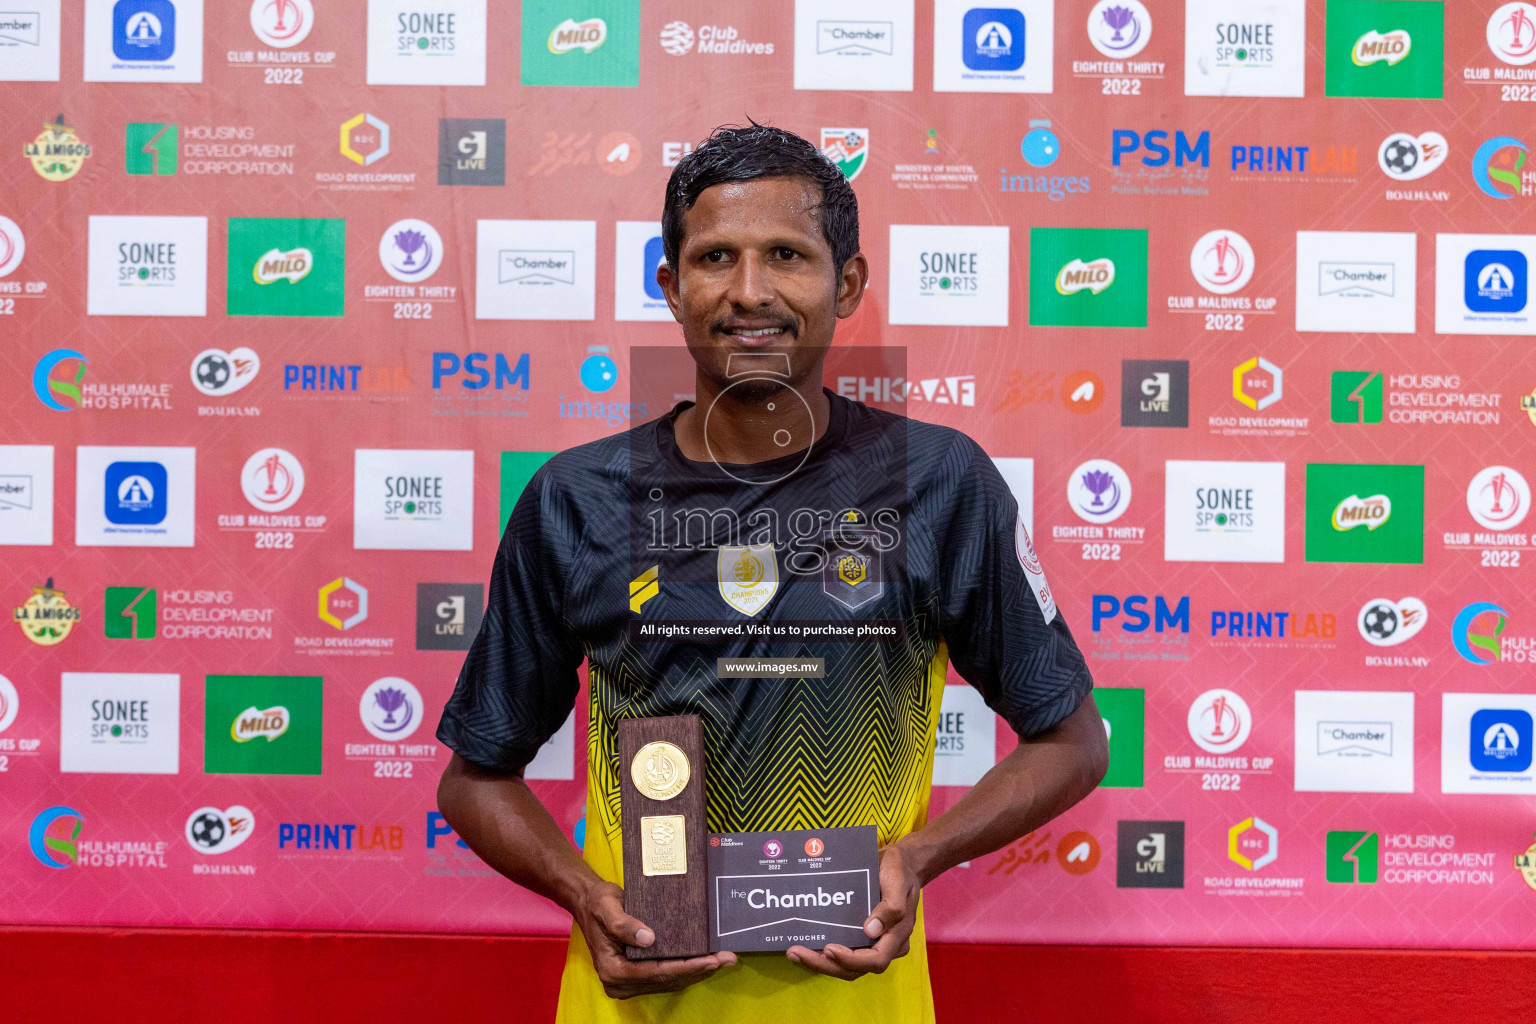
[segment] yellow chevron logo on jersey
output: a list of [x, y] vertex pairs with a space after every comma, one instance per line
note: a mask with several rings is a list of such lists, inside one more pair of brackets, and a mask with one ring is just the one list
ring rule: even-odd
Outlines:
[[630, 592], [629, 607], [633, 613], [639, 614], [645, 603], [659, 594], [659, 563], [647, 569], [639, 576], [630, 582]]

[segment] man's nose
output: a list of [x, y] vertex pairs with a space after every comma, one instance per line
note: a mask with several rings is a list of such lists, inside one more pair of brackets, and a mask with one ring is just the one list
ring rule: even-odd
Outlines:
[[754, 253], [746, 253], [738, 261], [730, 282], [727, 297], [734, 307], [742, 309], [757, 309], [771, 304], [777, 296], [772, 284], [771, 273], [760, 256]]

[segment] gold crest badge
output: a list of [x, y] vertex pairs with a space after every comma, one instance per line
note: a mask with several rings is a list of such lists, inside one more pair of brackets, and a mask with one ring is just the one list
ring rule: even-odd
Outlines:
[[667, 741], [655, 741], [640, 747], [631, 764], [631, 779], [641, 795], [656, 801], [665, 801], [677, 796], [686, 787], [691, 775], [691, 768], [687, 757], [679, 747]]
[[717, 559], [717, 577], [721, 596], [730, 606], [748, 616], [754, 616], [765, 608], [776, 592], [779, 585], [775, 550], [771, 544], [747, 546], [721, 546]]

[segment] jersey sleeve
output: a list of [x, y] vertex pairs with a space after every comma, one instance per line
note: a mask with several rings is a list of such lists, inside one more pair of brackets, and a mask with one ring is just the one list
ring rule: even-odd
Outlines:
[[1089, 669], [1053, 597], [1014, 497], [994, 464], [974, 441], [964, 438], [970, 457], [950, 503], [946, 529], [937, 537], [941, 598], [941, 630], [953, 663], [963, 678], [981, 693], [988, 705], [1024, 739], [1047, 730], [1075, 711], [1093, 687]]
[[484, 618], [463, 665], [436, 732], [439, 740], [469, 761], [491, 770], [521, 771], [572, 712], [579, 685], [577, 671], [583, 656], [581, 644], [562, 614], [562, 548], [548, 504], [557, 501], [547, 464], [530, 481], [515, 507], [495, 556]]

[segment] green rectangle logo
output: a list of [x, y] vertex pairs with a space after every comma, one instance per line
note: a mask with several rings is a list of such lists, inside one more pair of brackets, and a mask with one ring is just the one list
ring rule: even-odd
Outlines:
[[322, 771], [323, 678], [313, 676], [208, 675], [205, 684], [205, 773], [216, 774], [319, 775]]
[[107, 638], [124, 639], [154, 639], [157, 633], [158, 616], [157, 591], [153, 588], [130, 586], [109, 587], [105, 591], [104, 633]]
[[228, 223], [227, 264], [227, 313], [231, 316], [296, 316], [339, 317], [344, 314], [346, 222], [342, 219], [262, 218], [231, 218]]
[[1141, 688], [1108, 688], [1094, 687], [1093, 697], [1105, 726], [1109, 748], [1109, 768], [1099, 787], [1110, 788], [1141, 788], [1144, 784], [1145, 717], [1145, 690]]
[[1331, 883], [1348, 884], [1368, 884], [1377, 882], [1379, 873], [1379, 839], [1377, 833], [1360, 831], [1329, 831], [1326, 836], [1326, 880]]
[[1369, 97], [1439, 99], [1443, 96], [1444, 4], [1438, 0], [1329, 0], [1326, 13], [1325, 48], [1325, 95], [1332, 97]]
[[1306, 471], [1305, 561], [1312, 562], [1421, 564], [1423, 560], [1424, 508], [1424, 466], [1345, 464], [1307, 464]]
[[629, 0], [585, 0], [579, 11], [567, 0], [524, 0], [522, 5], [521, 84], [527, 86], [638, 87], [639, 81], [640, 4]]
[[1147, 327], [1148, 231], [1136, 229], [1035, 228], [1030, 231], [1029, 324], [1035, 326]]
[[179, 133], [177, 124], [157, 123], [127, 123], [125, 130], [125, 171], [131, 175], [167, 176], [176, 174], [179, 168], [178, 151]]
[[1372, 371], [1336, 371], [1331, 374], [1330, 407], [1330, 418], [1333, 423], [1370, 424], [1383, 422], [1384, 379], [1381, 373]]
[[541, 466], [557, 453], [554, 452], [505, 451], [501, 453], [500, 474], [500, 528], [503, 533], [519, 498], [533, 476]]

